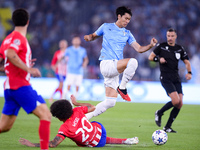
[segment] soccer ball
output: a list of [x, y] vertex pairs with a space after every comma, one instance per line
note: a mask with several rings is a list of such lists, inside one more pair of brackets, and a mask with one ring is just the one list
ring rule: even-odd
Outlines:
[[168, 136], [166, 132], [162, 130], [156, 130], [152, 135], [152, 140], [154, 143], [154, 144], [158, 145], [162, 145], [166, 143], [168, 139]]

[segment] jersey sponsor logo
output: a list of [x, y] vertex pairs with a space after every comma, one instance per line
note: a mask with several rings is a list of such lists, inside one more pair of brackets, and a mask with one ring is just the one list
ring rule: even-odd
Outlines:
[[180, 53], [175, 53], [176, 59], [180, 59]]

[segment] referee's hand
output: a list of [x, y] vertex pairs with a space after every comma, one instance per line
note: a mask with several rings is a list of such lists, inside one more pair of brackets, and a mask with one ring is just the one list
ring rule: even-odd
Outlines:
[[168, 62], [163, 58], [165, 57], [160, 57], [160, 63], [163, 64]]
[[192, 74], [187, 73], [185, 76], [186, 79], [189, 80], [192, 78]]

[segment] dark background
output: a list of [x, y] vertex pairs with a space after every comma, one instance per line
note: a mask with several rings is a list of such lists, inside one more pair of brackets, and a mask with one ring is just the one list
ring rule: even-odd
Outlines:
[[[184, 46], [190, 58], [191, 64], [192, 64], [193, 78], [190, 82], [195, 83], [200, 83], [200, 20], [200, 1], [196, 0], [142, 0], [138, 1], [134, 0], [0, 0], [0, 42], [14, 29], [11, 20], [10, 20], [12, 12], [17, 8], [23, 8], [27, 9], [31, 16], [27, 37], [29, 41], [33, 54], [33, 58], [37, 58], [36, 67], [38, 67], [42, 73], [42, 77], [54, 77], [54, 73], [50, 67], [51, 60], [55, 51], [58, 50], [58, 41], [65, 38], [71, 46], [71, 38], [75, 35], [79, 35], [82, 40], [82, 46], [86, 48], [89, 59], [89, 64], [84, 73], [84, 78], [93, 79], [102, 78], [101, 73], [99, 71], [99, 63], [98, 58], [100, 53], [102, 37], [92, 42], [86, 42], [83, 40], [83, 36], [94, 32], [103, 22], [115, 22], [117, 18], [115, 14], [116, 7], [124, 5], [130, 7], [132, 10], [133, 15], [131, 21], [127, 27], [135, 37], [138, 43], [142, 45], [146, 45], [149, 44], [151, 38], [154, 37], [160, 42], [166, 41], [166, 30], [170, 27], [176, 28], [178, 35], [177, 44]], [[139, 63], [139, 66], [133, 79], [139, 81], [159, 81], [159, 73], [158, 64], [153, 62], [148, 62], [148, 56], [152, 50], [142, 54], [138, 53], [129, 46], [126, 46], [124, 52], [124, 57], [133, 57], [137, 59]], [[180, 63], [180, 74], [183, 82], [185, 82], [184, 76], [186, 72], [184, 63]]]

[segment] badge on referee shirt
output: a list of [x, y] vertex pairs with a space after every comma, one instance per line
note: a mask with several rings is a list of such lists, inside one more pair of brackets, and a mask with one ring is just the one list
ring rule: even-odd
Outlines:
[[180, 59], [180, 53], [175, 53], [176, 59]]

